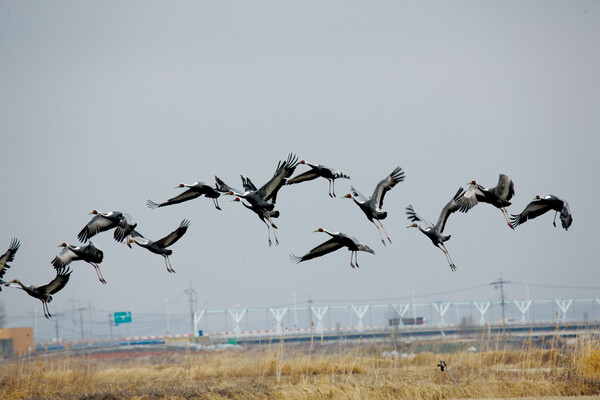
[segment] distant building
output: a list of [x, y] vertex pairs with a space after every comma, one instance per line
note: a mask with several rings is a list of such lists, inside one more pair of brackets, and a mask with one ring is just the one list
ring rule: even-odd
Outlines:
[[23, 328], [0, 328], [0, 356], [15, 356], [22, 355], [34, 350], [34, 345], [33, 328], [27, 327]]

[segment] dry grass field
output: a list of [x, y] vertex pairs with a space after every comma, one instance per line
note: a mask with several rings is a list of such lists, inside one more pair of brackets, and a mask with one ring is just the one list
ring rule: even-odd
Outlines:
[[[587, 396], [600, 394], [600, 340], [595, 336], [566, 343], [551, 339], [521, 343], [496, 340], [464, 342], [438, 342], [403, 344], [386, 341], [361, 340], [306, 344], [285, 343], [276, 341], [241, 349], [209, 352], [186, 350], [156, 353], [122, 353], [118, 355], [87, 355], [84, 360], [79, 352], [68, 352], [52, 357], [30, 357], [18, 360], [8, 360], [0, 365], [0, 399], [86, 399], [90, 400], [133, 399], [412, 399], [493, 398], [536, 398], [562, 396]], [[447, 362], [447, 369], [442, 373], [437, 365], [440, 360]], [[464, 350], [473, 345], [480, 349], [476, 353]]]

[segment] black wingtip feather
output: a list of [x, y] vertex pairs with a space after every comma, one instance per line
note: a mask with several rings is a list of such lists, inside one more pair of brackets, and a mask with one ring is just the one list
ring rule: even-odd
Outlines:
[[160, 207], [160, 204], [156, 203], [149, 199], [147, 201], [147, 207], [151, 209], [155, 209]]
[[291, 262], [299, 263], [305, 260], [301, 259], [303, 258], [297, 256], [292, 253], [289, 257]]
[[411, 222], [415, 222], [419, 221], [419, 219], [416, 215], [416, 214], [412, 205], [408, 205], [410, 206], [406, 207], [406, 213], [407, 217]]

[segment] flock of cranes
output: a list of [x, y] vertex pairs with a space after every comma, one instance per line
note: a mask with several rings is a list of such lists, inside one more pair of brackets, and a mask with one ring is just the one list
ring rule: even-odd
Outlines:
[[[20, 246], [19, 240], [12, 239], [9, 248], [0, 258], [0, 292], [2, 286], [22, 289], [26, 293], [42, 302], [45, 318], [52, 317], [47, 307], [53, 295], [66, 286], [72, 271], [69, 266], [73, 261], [83, 260], [93, 266], [101, 283], [106, 284], [98, 265], [103, 261], [103, 252], [94, 245], [90, 239], [97, 234], [114, 229], [114, 241], [127, 244], [131, 248], [132, 243], [164, 257], [167, 272], [175, 272], [169, 258], [173, 251], [168, 248], [180, 239], [187, 231], [191, 221], [184, 219], [176, 229], [161, 239], [154, 241], [146, 238], [136, 230], [137, 224], [131, 215], [120, 211], [102, 212], [93, 209], [91, 219], [77, 235], [82, 245], [64, 243], [58, 246], [64, 249], [50, 262], [56, 271], [56, 277], [46, 285], [39, 286], [25, 285], [16, 278], [8, 282], [3, 279]], [[243, 189], [233, 188], [215, 175], [215, 187], [202, 182], [190, 184], [182, 183], [175, 188], [188, 189], [179, 195], [160, 203], [147, 199], [147, 206], [152, 209], [178, 204], [203, 196], [212, 199], [216, 210], [222, 210], [217, 200], [221, 195], [234, 197], [232, 202], [240, 202], [248, 209], [254, 212], [267, 227], [268, 243], [272, 246], [271, 229], [276, 244], [279, 244], [273, 219], [281, 215], [275, 208], [278, 192], [283, 186], [309, 181], [321, 177], [329, 181], [329, 197], [335, 197], [335, 179], [351, 179], [345, 173], [322, 165], [305, 162], [291, 153], [287, 159], [279, 162], [272, 178], [258, 189], [248, 177], [241, 176]], [[424, 234], [443, 252], [452, 271], [457, 269], [444, 244], [452, 236], [443, 234], [447, 219], [456, 211], [467, 212], [480, 202], [487, 203], [501, 210], [508, 226], [512, 229], [549, 211], [555, 211], [553, 224], [556, 228], [556, 217], [560, 215], [562, 227], [567, 231], [573, 220], [567, 202], [553, 195], [536, 196], [521, 213], [509, 217], [507, 209], [515, 193], [512, 179], [500, 173], [498, 183], [494, 188], [486, 188], [472, 180], [466, 189], [461, 187], [443, 208], [435, 226], [417, 214], [411, 204], [406, 209], [406, 215], [411, 224], [407, 228], [415, 227]], [[388, 242], [392, 242], [381, 221], [389, 215], [382, 209], [385, 194], [405, 179], [404, 171], [398, 166], [390, 174], [377, 183], [371, 197], [367, 197], [352, 187], [347, 195], [341, 197], [352, 199], [377, 229], [382, 243], [386, 246], [381, 230], [383, 230]], [[319, 228], [315, 232], [327, 233], [331, 238], [301, 256], [290, 254], [290, 260], [298, 263], [320, 257], [345, 247], [350, 251], [350, 267], [358, 268], [357, 252], [362, 251], [375, 254], [374, 250], [348, 235]], [[307, 165], [310, 169], [292, 178], [298, 165]]]

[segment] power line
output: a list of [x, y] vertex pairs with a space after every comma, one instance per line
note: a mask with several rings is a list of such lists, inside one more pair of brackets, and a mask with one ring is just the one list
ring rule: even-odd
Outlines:
[[[335, 300], [319, 299], [319, 301], [335, 303], [351, 303], [364, 302], [368, 303], [373, 302], [382, 302], [393, 301], [403, 299], [412, 299], [412, 295], [408, 296], [401, 296], [384, 298], [372, 299], [365, 299], [343, 300]], [[413, 296], [417, 298], [431, 297], [462, 292], [468, 291], [489, 286], [487, 282], [486, 284], [482, 284], [465, 288], [438, 292], [432, 293], [420, 294]], [[313, 298], [313, 302], [315, 301]]]
[[522, 286], [539, 287], [543, 288], [562, 289], [568, 289], [591, 290], [600, 290], [600, 287], [594, 286], [567, 286], [555, 285], [541, 284], [537, 284], [518, 282], [512, 282], [512, 284]]

